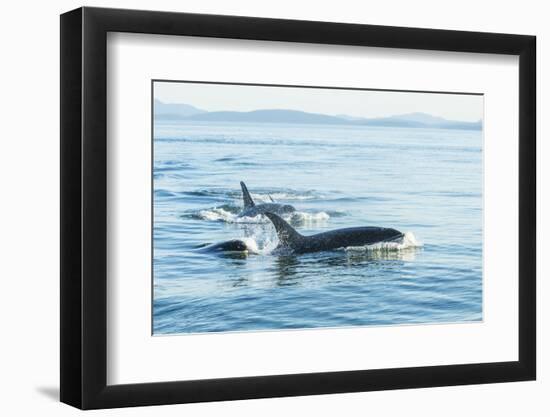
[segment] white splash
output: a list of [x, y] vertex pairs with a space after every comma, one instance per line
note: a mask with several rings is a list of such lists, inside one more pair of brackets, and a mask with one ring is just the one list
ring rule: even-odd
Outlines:
[[[244, 216], [239, 218], [238, 214], [233, 213], [222, 208], [213, 208], [199, 211], [196, 215], [202, 220], [223, 222], [230, 223], [257, 224], [266, 224], [270, 223], [269, 219], [263, 215], [259, 215], [252, 217]], [[310, 213], [298, 211], [282, 217], [288, 221], [295, 224], [312, 224], [326, 221], [331, 217], [325, 212]]]
[[293, 213], [290, 217], [290, 221], [293, 223], [299, 223], [303, 224], [304, 223], [311, 224], [316, 223], [323, 222], [327, 221], [331, 216], [327, 213], [322, 211], [322, 212], [315, 213], [301, 212], [298, 211]]
[[202, 210], [197, 213], [198, 217], [204, 220], [213, 221], [222, 221], [230, 223], [234, 222], [237, 217], [236, 215], [222, 208], [214, 208], [212, 209]]
[[352, 246], [344, 248], [346, 251], [355, 252], [375, 252], [379, 251], [381, 252], [400, 251], [409, 249], [418, 248], [422, 247], [423, 245], [416, 237], [413, 233], [408, 231], [404, 233], [403, 237], [394, 241], [380, 242], [374, 244], [362, 246]]
[[247, 247], [248, 252], [253, 254], [260, 255], [270, 255], [277, 246], [278, 242], [277, 240], [265, 239], [253, 237], [247, 237], [242, 239]]
[[253, 237], [245, 237], [241, 239], [245, 244], [249, 253], [260, 254], [260, 250], [256, 241]]

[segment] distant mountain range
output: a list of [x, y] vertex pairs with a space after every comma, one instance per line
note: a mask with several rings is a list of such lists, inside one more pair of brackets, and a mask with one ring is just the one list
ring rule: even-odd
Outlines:
[[345, 115], [340, 114], [336, 116], [285, 109], [269, 109], [244, 112], [230, 111], [219, 111], [209, 112], [187, 104], [167, 104], [155, 99], [154, 106], [154, 115], [157, 120], [176, 120], [226, 122], [315, 124], [348, 125], [385, 126], [398, 127], [481, 130], [482, 126], [481, 120], [477, 122], [470, 122], [450, 120], [420, 112], [377, 118], [364, 118]]
[[158, 100], [154, 100], [154, 110], [155, 118], [168, 119], [178, 119], [196, 115], [202, 113], [206, 113], [206, 111], [197, 108], [191, 105], [178, 103], [174, 104], [164, 103]]

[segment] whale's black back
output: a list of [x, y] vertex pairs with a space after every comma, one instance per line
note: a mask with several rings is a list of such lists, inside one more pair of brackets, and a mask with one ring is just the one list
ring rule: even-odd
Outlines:
[[397, 230], [392, 228], [372, 227], [356, 227], [340, 229], [321, 233], [310, 236], [304, 236], [299, 233], [280, 217], [272, 213], [265, 213], [275, 226], [279, 239], [279, 247], [284, 248], [288, 248], [297, 253], [303, 253], [323, 251], [354, 246], [363, 246], [381, 242], [390, 241], [400, 238], [404, 235]]
[[354, 227], [334, 230], [310, 236], [306, 236], [297, 249], [300, 252], [311, 252], [336, 249], [346, 247], [371, 245], [377, 243], [396, 239], [402, 237], [402, 233], [392, 228], [372, 227]]

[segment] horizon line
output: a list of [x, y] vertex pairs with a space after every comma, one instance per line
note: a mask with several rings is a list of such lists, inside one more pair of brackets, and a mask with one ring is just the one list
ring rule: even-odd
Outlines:
[[[435, 115], [431, 113], [420, 111], [413, 111], [405, 113], [390, 113], [386, 115], [373, 117], [355, 116], [344, 113], [331, 114], [315, 112], [289, 108], [258, 108], [251, 110], [205, 110], [204, 108], [198, 107], [192, 104], [181, 102], [166, 102], [154, 97], [154, 101], [157, 101], [165, 105], [187, 105], [206, 113], [225, 113], [229, 112], [236, 113], [249, 113], [263, 111], [289, 111], [307, 114], [317, 115], [340, 118], [345, 121], [352, 121], [352, 119], [365, 120], [373, 120], [418, 114], [419, 115], [424, 115], [450, 122], [471, 123], [478, 123], [483, 122], [483, 118], [478, 119], [473, 121], [469, 120], [449, 119], [442, 116]], [[181, 116], [184, 118], [193, 116]]]

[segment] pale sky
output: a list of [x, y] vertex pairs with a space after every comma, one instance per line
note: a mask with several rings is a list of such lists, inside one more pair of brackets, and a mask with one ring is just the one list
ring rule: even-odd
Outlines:
[[483, 95], [442, 94], [428, 93], [333, 89], [280, 87], [172, 82], [154, 82], [154, 98], [166, 103], [180, 103], [189, 104], [207, 111], [249, 111], [263, 109], [287, 109], [332, 115], [342, 114], [361, 117], [381, 117], [416, 112], [421, 112], [457, 121], [477, 121], [483, 119]]

